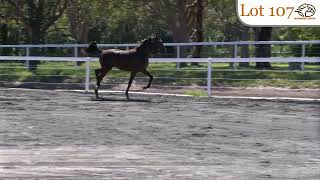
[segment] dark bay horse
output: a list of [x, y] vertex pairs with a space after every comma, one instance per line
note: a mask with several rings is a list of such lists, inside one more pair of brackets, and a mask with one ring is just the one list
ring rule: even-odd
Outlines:
[[95, 92], [96, 98], [99, 98], [98, 91], [101, 82], [105, 75], [114, 67], [118, 68], [118, 69], [131, 72], [130, 78], [128, 84], [125, 94], [128, 100], [129, 96], [128, 94], [129, 90], [134, 78], [138, 72], [140, 72], [149, 77], [149, 81], [147, 85], [143, 89], [149, 88], [154, 77], [147, 71], [147, 69], [149, 62], [148, 58], [151, 54], [156, 52], [159, 49], [164, 49], [163, 43], [158, 32], [154, 35], [150, 36], [142, 41], [138, 47], [128, 50], [110, 49], [106, 50], [102, 50], [98, 48], [96, 42], [91, 42], [89, 46], [86, 50], [87, 54], [98, 56], [101, 68], [95, 70], [95, 72], [97, 83], [95, 87]]

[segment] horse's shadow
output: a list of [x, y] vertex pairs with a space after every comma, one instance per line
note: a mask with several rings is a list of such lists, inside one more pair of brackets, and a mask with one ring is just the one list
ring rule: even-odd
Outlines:
[[144, 99], [126, 99], [110, 97], [107, 98], [101, 97], [97, 98], [92, 98], [89, 100], [94, 101], [104, 101], [119, 102], [152, 102], [152, 101]]

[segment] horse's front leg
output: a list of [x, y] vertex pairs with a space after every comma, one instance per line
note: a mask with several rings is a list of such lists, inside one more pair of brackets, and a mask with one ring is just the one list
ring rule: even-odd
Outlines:
[[143, 74], [147, 76], [149, 76], [149, 81], [147, 86], [143, 87], [143, 89], [146, 89], [150, 87], [153, 79], [153, 76], [146, 70], [142, 71]]
[[125, 94], [128, 100], [129, 100], [129, 96], [128, 93], [134, 78], [136, 74], [136, 72], [131, 72], [130, 79], [129, 78], [128, 86], [126, 90]]
[[95, 71], [97, 83], [97, 86], [96, 84], [94, 91], [95, 89], [95, 94], [97, 99], [99, 98], [98, 91], [99, 88], [101, 84], [101, 82], [104, 77], [112, 68], [113, 67], [105, 67], [107, 68], [96, 69]]
[[98, 92], [99, 86], [100, 88], [100, 83], [99, 78], [101, 73], [101, 69], [95, 69], [96, 83], [97, 81], [97, 83], [94, 89], [95, 91], [96, 98], [98, 98], [99, 97]]
[[100, 86], [100, 82], [99, 84], [98, 80], [101, 73], [101, 69], [95, 69], [95, 74], [97, 82], [96, 88]]

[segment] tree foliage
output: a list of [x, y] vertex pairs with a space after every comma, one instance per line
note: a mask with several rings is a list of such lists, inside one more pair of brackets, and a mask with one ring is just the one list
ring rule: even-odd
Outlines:
[[[138, 0], [134, 1], [130, 0], [119, 0], [115, 1], [105, 0], [91, 0], [91, 1], [79, 0], [1, 0], [0, 8], [0, 14], [1, 18], [0, 22], [2, 26], [1, 31], [2, 38], [6, 32], [9, 39], [14, 42], [36, 43], [45, 42], [50, 40], [50, 35], [61, 31], [76, 42], [86, 42], [90, 39], [94, 39], [106, 43], [117, 43], [134, 42], [156, 31], [160, 31], [168, 41], [175, 42], [185, 42], [190, 41], [190, 37], [199, 24], [199, 9], [199, 2], [202, 5], [203, 41], [226, 41], [249, 40], [255, 40], [255, 36], [254, 29], [241, 24], [236, 15], [236, 3], [232, 0]], [[272, 40], [302, 40], [319, 39], [320, 33], [317, 28], [274, 28], [272, 36]], [[20, 34], [19, 30], [26, 33], [24, 37], [15, 39], [14, 34]], [[1, 40], [8, 43], [8, 39]]]
[[[89, 1], [83, 0], [0, 0], [0, 40], [2, 44], [12, 44], [31, 43], [35, 44], [44, 43], [86, 43], [94, 39], [100, 43], [133, 43], [138, 41], [155, 32], [160, 32], [165, 42], [211, 41], [240, 41], [259, 40], [257, 33], [258, 29], [245, 26], [238, 19], [236, 13], [236, 4], [234, 0], [120, 0], [115, 1], [105, 0], [93, 0]], [[272, 33], [264, 33], [269, 35], [259, 39], [272, 40], [315, 40], [320, 39], [320, 31], [316, 28], [272, 28]], [[260, 56], [259, 54], [261, 47], [258, 46], [254, 54], [250, 54], [248, 46], [240, 46], [239, 51], [241, 57]], [[318, 53], [319, 47], [314, 45], [307, 47], [306, 55], [311, 56]], [[203, 49], [200, 47], [190, 52], [195, 57], [200, 57]], [[301, 49], [294, 47], [288, 49], [298, 56], [301, 55]], [[233, 49], [230, 48], [227, 53], [232, 56]], [[14, 53], [9, 51], [0, 53]], [[265, 32], [260, 30], [261, 35]], [[194, 34], [194, 38], [189, 38]]]
[[[10, 19], [13, 19], [21, 23], [23, 27], [28, 33], [28, 38], [29, 42], [36, 44], [43, 43], [45, 39], [45, 35], [50, 26], [51, 26], [62, 16], [67, 5], [67, 0], [40, 0], [36, 1], [32, 0], [17, 0], [19, 1], [11, 0], [3, 0], [7, 4], [6, 13]], [[10, 13], [14, 11], [16, 13]]]

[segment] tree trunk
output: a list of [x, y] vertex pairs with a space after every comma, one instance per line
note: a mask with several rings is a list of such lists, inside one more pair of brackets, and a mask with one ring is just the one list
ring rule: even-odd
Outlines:
[[[29, 28], [29, 34], [30, 40], [29, 40], [31, 44], [42, 44], [44, 43], [44, 39], [45, 33], [44, 34], [41, 30], [41, 27], [37, 26], [38, 25], [33, 25], [33, 26]], [[31, 48], [30, 51], [30, 56], [41, 56], [41, 49], [37, 48]], [[29, 61], [28, 70], [32, 70], [33, 71], [37, 69], [37, 65], [39, 64], [39, 61]]]
[[[233, 36], [231, 35], [236, 34], [240, 33], [238, 31], [239, 27], [236, 31], [235, 29], [236, 32], [233, 31], [233, 29], [234, 29], [231, 23], [226, 23], [224, 27], [225, 39], [225, 41], [229, 42], [230, 41], [234, 41]], [[235, 52], [234, 54], [235, 49], [234, 45], [231, 51], [230, 49], [230, 55], [231, 53], [232, 57], [235, 57]], [[229, 65], [230, 68], [235, 68], [235, 64], [237, 63], [230, 62]]]
[[[256, 40], [259, 41], [270, 41], [271, 39], [272, 31], [272, 27], [264, 27], [260, 28], [256, 28]], [[256, 45], [256, 49], [255, 51], [256, 57], [271, 57], [271, 45], [269, 44], [259, 44], [261, 45]], [[257, 62], [256, 64], [256, 68], [259, 69], [269, 69], [271, 68], [271, 64], [268, 62]]]
[[[250, 28], [246, 26], [244, 26], [242, 27], [241, 36], [241, 40], [244, 41], [248, 41], [249, 39], [249, 32]], [[241, 50], [241, 58], [248, 58], [249, 56], [249, 49], [248, 45], [242, 45]], [[240, 62], [239, 65], [241, 67], [249, 67], [249, 62]]]
[[[302, 63], [298, 62], [290, 62], [289, 65], [289, 69], [292, 70], [303, 70], [302, 67]], [[300, 46], [298, 46], [297, 49], [294, 50], [294, 56], [297, 57], [301, 57], [302, 53], [301, 55], [302, 51], [302, 47]]]
[[[9, 38], [10, 39], [9, 35], [10, 30], [7, 24], [0, 24], [0, 34], [1, 32], [0, 37], [1, 35], [0, 40], [2, 43], [3, 44], [9, 44], [10, 42]], [[1, 48], [0, 51], [2, 55], [11, 55], [12, 51], [12, 48]]]
[[292, 70], [302, 70], [302, 66], [301, 63], [297, 62], [290, 62], [289, 65], [289, 69]]
[[[179, 10], [173, 11], [173, 9], [170, 13], [172, 14], [166, 18], [168, 19], [168, 22], [170, 22], [170, 26], [172, 30], [172, 33], [174, 42], [178, 43], [187, 42], [188, 40], [188, 34], [187, 20], [185, 15], [185, 11], [186, 1], [184, 0], [177, 0], [176, 2], [176, 6], [181, 8], [177, 9]], [[185, 57], [186, 55], [186, 49], [182, 48], [181, 50], [180, 48], [180, 57]], [[180, 63], [180, 67], [185, 67], [186, 65], [186, 63]]]
[[[197, 0], [196, 5], [196, 32], [195, 37], [196, 35], [195, 41], [198, 42], [203, 42], [203, 12], [204, 8], [203, 4], [203, 0]], [[192, 57], [195, 58], [200, 58], [201, 56], [201, 52], [202, 46], [195, 46], [193, 50]], [[198, 62], [193, 62], [192, 65], [198, 65]]]
[[72, 32], [72, 36], [76, 41], [78, 43], [87, 43], [88, 41], [88, 36], [89, 26], [87, 21], [83, 18], [81, 16], [83, 12], [81, 11], [86, 11], [88, 10], [80, 7], [81, 6], [79, 0], [70, 0], [69, 6], [67, 10], [67, 14], [69, 19], [70, 27], [70, 31]]
[[[159, 1], [143, 0], [139, 0], [148, 7], [149, 10], [156, 15], [164, 18], [170, 29], [172, 33], [173, 41], [177, 43], [187, 42], [189, 41], [189, 37], [195, 24], [196, 20], [196, 6], [198, 1], [203, 3], [203, 1], [208, 2], [205, 0], [163, 0]], [[180, 52], [180, 57], [186, 57], [187, 48], [182, 48]], [[184, 67], [187, 63], [179, 63]], [[202, 4], [203, 7], [206, 4]]]
[[[89, 26], [85, 18], [82, 17], [83, 13], [86, 13], [84, 12], [88, 11], [87, 6], [83, 7], [82, 6], [80, 1], [78, 0], [69, 0], [69, 2], [67, 10], [67, 15], [69, 19], [69, 25], [72, 37], [75, 39], [77, 44], [89, 43], [88, 42], [88, 38]], [[76, 65], [79, 66], [85, 62], [76, 61]], [[82, 50], [78, 48], [78, 56]]]

